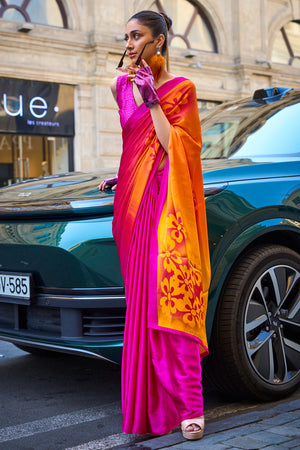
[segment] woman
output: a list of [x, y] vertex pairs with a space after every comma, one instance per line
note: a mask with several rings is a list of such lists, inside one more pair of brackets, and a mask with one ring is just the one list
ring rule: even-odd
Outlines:
[[204, 198], [200, 158], [201, 144], [201, 134], [195, 87], [191, 81], [181, 77], [175, 77], [165, 68], [163, 55], [167, 53], [167, 39], [171, 21], [167, 16], [151, 11], [141, 11], [130, 18], [126, 27], [126, 50], [119, 65], [121, 67], [126, 52], [131, 62], [122, 75], [113, 80], [111, 88], [118, 105], [123, 134], [123, 149], [118, 178], [103, 181], [98, 188], [116, 187], [113, 228], [113, 234], [117, 245], [125, 288], [127, 306], [122, 367], [122, 390], [123, 430], [127, 433], [160, 435], [168, 433], [181, 423], [183, 434], [187, 439], [201, 439], [204, 429], [203, 402], [201, 380], [201, 357], [207, 354], [205, 319], [210, 270]]

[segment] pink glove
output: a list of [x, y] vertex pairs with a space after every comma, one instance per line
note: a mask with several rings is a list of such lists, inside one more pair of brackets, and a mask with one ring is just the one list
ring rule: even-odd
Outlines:
[[111, 187], [117, 184], [118, 178], [118, 174], [115, 174], [117, 175], [113, 178], [107, 179], [104, 180], [107, 186], [107, 187]]
[[149, 66], [145, 67], [141, 67], [137, 72], [135, 76], [134, 80], [140, 93], [147, 108], [150, 108], [156, 104], [161, 103], [157, 93], [152, 72]]

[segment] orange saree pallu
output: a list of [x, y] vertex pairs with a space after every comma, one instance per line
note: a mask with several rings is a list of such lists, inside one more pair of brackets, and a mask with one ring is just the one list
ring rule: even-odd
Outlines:
[[201, 150], [201, 134], [195, 87], [190, 81], [183, 78], [175, 78], [167, 82], [158, 89], [161, 106], [171, 125], [167, 162], [163, 172], [156, 173], [164, 152], [155, 134], [150, 112], [143, 104], [137, 107], [134, 102], [131, 85], [126, 83], [126, 76], [120, 76], [117, 85], [117, 97], [123, 129], [123, 148], [115, 197], [113, 232], [119, 254], [122, 274], [124, 281], [127, 306], [122, 367], [122, 392], [123, 432], [141, 434], [164, 434], [178, 426], [182, 420], [201, 416], [203, 412], [201, 377], [201, 356], [207, 355], [205, 320], [210, 274], [210, 266], [200, 154]]

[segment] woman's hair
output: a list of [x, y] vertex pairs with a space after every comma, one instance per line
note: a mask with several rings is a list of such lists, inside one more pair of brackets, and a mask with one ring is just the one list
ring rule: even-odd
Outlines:
[[158, 13], [154, 11], [148, 10], [143, 10], [133, 15], [128, 21], [135, 19], [139, 21], [143, 25], [148, 27], [151, 31], [154, 38], [158, 37], [161, 33], [165, 36], [165, 40], [161, 51], [164, 56], [167, 50], [168, 36], [168, 32], [172, 25], [172, 21], [166, 14], [162, 13]]

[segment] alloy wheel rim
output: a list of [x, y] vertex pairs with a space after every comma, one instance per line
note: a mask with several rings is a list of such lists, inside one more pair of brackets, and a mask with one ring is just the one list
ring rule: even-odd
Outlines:
[[291, 266], [285, 265], [277, 265], [271, 267], [262, 274], [255, 283], [247, 300], [246, 311], [244, 318], [244, 339], [247, 355], [251, 364], [258, 376], [268, 383], [274, 385], [290, 383], [300, 372], [300, 272]]

